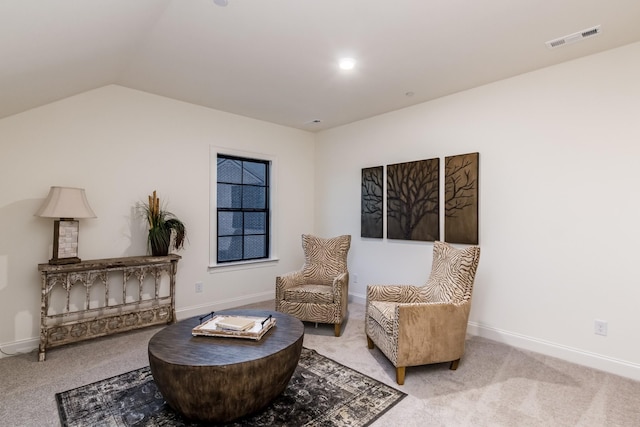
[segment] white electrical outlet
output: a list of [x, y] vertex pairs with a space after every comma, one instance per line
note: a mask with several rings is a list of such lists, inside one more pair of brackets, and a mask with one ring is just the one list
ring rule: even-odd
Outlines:
[[608, 326], [607, 321], [596, 319], [594, 321], [594, 330], [595, 334], [604, 336], [608, 336], [607, 335]]
[[203, 282], [196, 282], [195, 285], [195, 292], [198, 293], [202, 293], [203, 291]]
[[358, 283], [358, 276], [357, 274], [353, 274], [353, 283], [356, 284]]

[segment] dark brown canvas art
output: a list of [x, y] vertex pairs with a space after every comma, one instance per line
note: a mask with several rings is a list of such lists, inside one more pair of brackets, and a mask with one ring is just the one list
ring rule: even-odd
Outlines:
[[389, 165], [387, 167], [387, 238], [392, 239], [434, 241], [439, 239], [439, 158]]
[[361, 237], [370, 238], [383, 238], [383, 166], [376, 166], [378, 167], [362, 168], [361, 195]]
[[478, 197], [479, 153], [471, 153], [445, 157], [445, 241], [452, 243], [478, 244]]

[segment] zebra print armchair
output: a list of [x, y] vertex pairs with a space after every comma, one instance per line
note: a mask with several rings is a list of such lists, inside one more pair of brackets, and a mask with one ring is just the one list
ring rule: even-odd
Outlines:
[[421, 287], [405, 285], [368, 285], [365, 320], [365, 330], [368, 348], [373, 349], [375, 344], [396, 368], [396, 380], [399, 385], [404, 385], [405, 367], [444, 362], [450, 362], [450, 369], [455, 370], [464, 352], [467, 324], [470, 310], [473, 284], [479, 260], [480, 248], [475, 246], [457, 249], [447, 243], [434, 241], [432, 270], [426, 285]]
[[341, 335], [341, 325], [347, 313], [349, 275], [347, 267], [347, 257], [350, 246], [351, 236], [347, 235], [326, 239], [306, 234], [302, 234], [302, 244], [305, 256], [305, 262], [301, 270], [276, 277], [276, 310], [293, 316], [303, 321], [334, 324], [334, 333], [336, 337]]

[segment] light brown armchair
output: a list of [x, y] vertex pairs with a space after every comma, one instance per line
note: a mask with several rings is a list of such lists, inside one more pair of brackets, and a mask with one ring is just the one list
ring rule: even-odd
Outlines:
[[365, 326], [368, 348], [373, 349], [375, 344], [396, 368], [396, 380], [399, 385], [404, 384], [405, 367], [444, 362], [451, 362], [450, 369], [457, 369], [459, 361], [464, 352], [467, 325], [470, 309], [473, 284], [479, 260], [480, 248], [475, 246], [457, 249], [447, 243], [434, 241], [432, 270], [426, 285], [421, 287], [405, 285], [368, 285], [367, 292]]
[[302, 234], [302, 244], [305, 255], [305, 262], [301, 270], [276, 277], [276, 310], [293, 316], [303, 321], [334, 324], [334, 333], [336, 337], [340, 336], [342, 323], [347, 313], [349, 275], [347, 267], [347, 255], [350, 247], [351, 235], [346, 235], [325, 239], [310, 235]]

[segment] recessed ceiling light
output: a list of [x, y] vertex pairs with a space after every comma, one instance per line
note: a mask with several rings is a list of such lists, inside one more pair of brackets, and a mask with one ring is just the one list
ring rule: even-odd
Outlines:
[[340, 59], [339, 64], [340, 69], [345, 70], [350, 70], [354, 68], [356, 63], [355, 59], [351, 58], [344, 58]]

